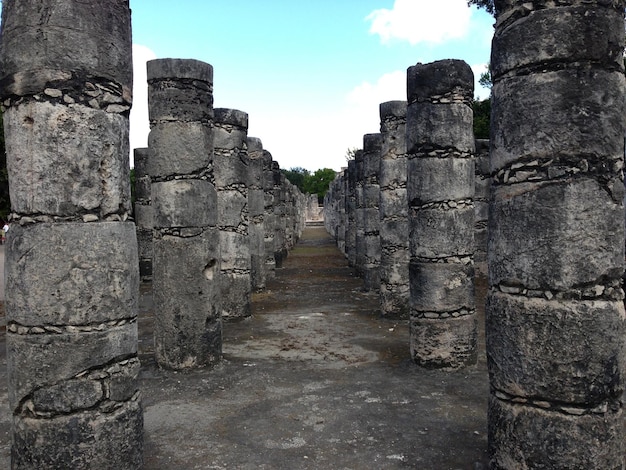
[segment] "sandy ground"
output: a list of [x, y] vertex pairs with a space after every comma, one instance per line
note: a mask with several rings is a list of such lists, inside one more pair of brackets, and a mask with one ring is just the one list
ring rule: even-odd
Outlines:
[[[149, 286], [142, 286], [139, 323], [142, 370], [140, 376], [145, 422], [145, 469], [486, 469], [486, 415], [488, 384], [482, 334], [479, 364], [462, 371], [450, 372], [421, 370], [409, 360], [407, 323], [379, 318], [377, 294], [361, 292], [361, 284], [322, 227], [309, 227], [265, 292], [254, 295], [252, 318], [224, 325], [224, 360], [214, 368], [184, 372], [167, 371], [157, 367], [152, 356], [152, 326], [155, 309]], [[0, 340], [0, 464], [8, 468], [10, 441], [6, 378], [5, 338], [2, 330]], [[477, 277], [478, 297], [484, 296], [484, 277]]]

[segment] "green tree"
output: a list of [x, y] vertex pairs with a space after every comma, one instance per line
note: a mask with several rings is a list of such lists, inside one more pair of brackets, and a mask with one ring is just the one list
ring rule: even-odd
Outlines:
[[305, 184], [306, 180], [310, 177], [310, 172], [304, 168], [300, 167], [296, 167], [288, 170], [282, 169], [281, 170], [287, 180], [288, 180], [297, 187], [304, 193], [306, 192], [305, 188]]
[[484, 9], [489, 13], [493, 15], [495, 14], [495, 9], [494, 0], [468, 0], [468, 2], [467, 2], [469, 6], [474, 5], [475, 5], [479, 8], [483, 8]]
[[305, 186], [305, 192], [318, 195], [318, 201], [321, 203], [331, 183], [336, 178], [336, 173], [333, 169], [325, 168], [316, 170], [312, 175], [310, 175], [307, 179]]
[[354, 147], [346, 149], [345, 158], [346, 162], [348, 162], [355, 159], [356, 153], [358, 150], [358, 148]]
[[493, 85], [490, 73], [490, 71], [488, 70], [480, 74], [479, 81], [478, 81], [481, 86], [486, 88], [491, 89]]
[[474, 116], [473, 127], [475, 138], [482, 139], [489, 139], [490, 129], [490, 122], [491, 106], [490, 99], [486, 99], [481, 101], [476, 100], [472, 104]]

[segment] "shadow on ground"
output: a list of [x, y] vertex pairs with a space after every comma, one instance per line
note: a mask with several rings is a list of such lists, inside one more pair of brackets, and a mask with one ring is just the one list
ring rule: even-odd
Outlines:
[[[309, 227], [265, 292], [253, 295], [253, 316], [245, 321], [224, 324], [224, 361], [213, 369], [177, 372], [158, 369], [152, 355], [152, 322], [155, 310], [148, 285], [141, 288], [139, 329], [142, 366], [140, 381], [143, 397], [145, 428], [145, 470], [154, 469], [477, 469], [486, 468], [486, 416], [488, 385], [482, 333], [479, 364], [463, 371], [447, 372], [422, 370], [410, 362], [408, 350], [408, 323], [379, 318], [377, 294], [361, 292], [362, 281], [354, 277], [345, 260], [322, 227]], [[6, 358], [2, 331], [0, 395], [0, 464], [8, 461], [10, 435], [6, 383]], [[477, 285], [482, 326], [485, 279], [479, 275]]]

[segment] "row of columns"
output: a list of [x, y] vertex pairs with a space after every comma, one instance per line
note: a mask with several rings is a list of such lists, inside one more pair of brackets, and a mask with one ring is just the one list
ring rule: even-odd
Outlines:
[[247, 115], [239, 110], [213, 109], [213, 71], [211, 65], [195, 60], [166, 59], [148, 62], [150, 135], [148, 148], [135, 150], [136, 200], [134, 215], [132, 210], [128, 143], [132, 82], [130, 9], [126, 0], [96, 4], [69, 0], [62, 8], [8, 0], [3, 3], [0, 49], [2, 102], [12, 207], [6, 253], [7, 360], [9, 403], [12, 415], [12, 469], [101, 468], [140, 469], [143, 461], [143, 415], [137, 378], [139, 372], [137, 318], [140, 276], [152, 282], [155, 310], [155, 356], [160, 365], [173, 369], [211, 365], [221, 358], [223, 319], [249, 317], [251, 291], [263, 288], [271, 275], [270, 258], [279, 257], [281, 263], [303, 229], [307, 199], [284, 178], [258, 139], [247, 138]]
[[[363, 278], [365, 290], [380, 289], [380, 311], [385, 317], [394, 310], [386, 300], [390, 292], [383, 254], [378, 287], [372, 283], [370, 250], [366, 241], [379, 222], [381, 254], [402, 252], [385, 227], [408, 210], [408, 228], [402, 227], [398, 238], [408, 237], [410, 260], [398, 261], [411, 288], [402, 303], [409, 313], [411, 356], [423, 367], [458, 368], [476, 361], [476, 328], [473, 279], [474, 259], [487, 261], [489, 287], [486, 302], [487, 359], [490, 381], [488, 437], [491, 468], [622, 468], [626, 465], [622, 402], [625, 370], [625, 315], [622, 281], [624, 270], [624, 61], [624, 1], [616, 2], [561, 2], [556, 5], [496, 1], [496, 26], [491, 57], [492, 93], [491, 142], [475, 141], [471, 131], [472, 70], [458, 61], [442, 61], [408, 68], [406, 126], [399, 139], [406, 137], [406, 201], [391, 219], [386, 168], [380, 163], [379, 212], [368, 215], [367, 193], [373, 180], [367, 169], [372, 137], [364, 137], [363, 149], [333, 183], [325, 201], [327, 230], [343, 243], [344, 254]], [[398, 104], [381, 104], [381, 133], [386, 134], [402, 112], [382, 113]], [[383, 143], [381, 163], [390, 158]], [[403, 184], [393, 181], [395, 191]]]
[[448, 60], [411, 67], [408, 72], [408, 102], [394, 101], [380, 104], [381, 133], [363, 135], [363, 149], [356, 152], [354, 161], [334, 180], [326, 197], [326, 227], [334, 236], [358, 275], [364, 277], [363, 290], [378, 292], [381, 315], [387, 318], [410, 318], [410, 351], [414, 362], [429, 368], [458, 368], [476, 362], [477, 326], [475, 316], [474, 285], [474, 188], [475, 180], [473, 122], [471, 103], [473, 91], [473, 75], [468, 65], [461, 61]]
[[[487, 357], [490, 376], [489, 449], [492, 468], [622, 468], [626, 464], [623, 434], [624, 344], [625, 311], [621, 280], [624, 269], [624, 109], [623, 22], [625, 2], [573, 1], [554, 4], [496, 2], [496, 29], [492, 50], [493, 108], [490, 174], [487, 322]], [[17, 468], [140, 468], [142, 459], [142, 415], [137, 384], [137, 308], [139, 269], [137, 238], [131, 216], [128, 164], [128, 114], [131, 106], [130, 11], [126, 0], [94, 4], [70, 0], [61, 9], [8, 0], [3, 2], [0, 76], [12, 210], [6, 257], [7, 360], [10, 408], [13, 416], [12, 467]], [[409, 308], [412, 358], [426, 367], [461, 367], [475, 358], [471, 282], [473, 234], [476, 226], [471, 185], [446, 186], [471, 179], [473, 140], [468, 129], [468, 72], [465, 63], [446, 61], [412, 67], [408, 74], [406, 133], [409, 257]], [[158, 355], [177, 366], [201, 365], [219, 357], [221, 318], [219, 289], [222, 264], [218, 193], [214, 162], [216, 115], [212, 108], [212, 68], [200, 62], [170, 60], [149, 65], [151, 134], [148, 162], [153, 220], [153, 285], [169, 290], [166, 266], [177, 272], [171, 254], [179, 255], [197, 277], [189, 278], [189, 299], [159, 303], [162, 327], [188, 339], [195, 351], [161, 333]], [[381, 221], [366, 221], [374, 208], [377, 179], [371, 175], [371, 153], [384, 146], [369, 139], [351, 167], [339, 177], [326, 201], [336, 214], [332, 232], [344, 241], [344, 252], [371, 286], [376, 286], [376, 237], [380, 241]], [[257, 287], [268, 279], [269, 250], [281, 254], [284, 244], [262, 224], [267, 216], [281, 219], [289, 210], [268, 211], [265, 174], [267, 159], [257, 147], [259, 173], [248, 187], [249, 206], [261, 226], [254, 255], [250, 242], [251, 277], [255, 260], [266, 278], [249, 283]], [[253, 187], [262, 195], [262, 202], [249, 199]], [[445, 180], [435, 178], [445, 169]]]
[[[187, 59], [160, 59], [148, 62], [149, 105], [151, 128], [148, 149], [136, 149], [135, 155], [147, 155], [147, 177], [150, 181], [151, 227], [137, 225], [138, 234], [152, 229], [152, 286], [155, 303], [162, 310], [155, 315], [155, 353], [159, 366], [176, 369], [212, 365], [220, 360], [222, 348], [222, 321], [243, 319], [250, 315], [251, 292], [265, 288], [303, 231], [307, 198], [283, 176], [278, 164], [263, 147], [260, 139], [247, 136], [248, 116], [245, 112], [224, 108], [213, 109], [213, 70], [209, 64]], [[145, 210], [145, 202], [138, 198], [140, 210]]]

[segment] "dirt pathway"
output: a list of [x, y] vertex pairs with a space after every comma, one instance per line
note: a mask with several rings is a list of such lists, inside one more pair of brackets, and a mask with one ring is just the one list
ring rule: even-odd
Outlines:
[[468, 370], [450, 373], [418, 369], [408, 359], [408, 324], [379, 319], [376, 294], [361, 292], [362, 281], [355, 276], [322, 227], [308, 228], [266, 292], [254, 295], [252, 319], [224, 325], [224, 362], [214, 369], [188, 372], [163, 371], [155, 366], [151, 353], [151, 319], [154, 309], [147, 291], [141, 301], [140, 348], [143, 367], [141, 378], [145, 411], [145, 469], [152, 469], [438, 469], [486, 469], [486, 403], [488, 384], [483, 351], [478, 365]]

